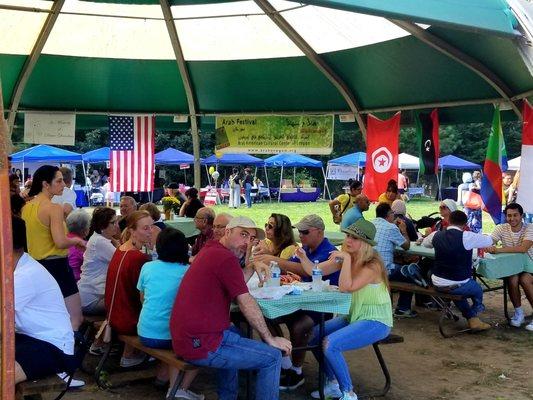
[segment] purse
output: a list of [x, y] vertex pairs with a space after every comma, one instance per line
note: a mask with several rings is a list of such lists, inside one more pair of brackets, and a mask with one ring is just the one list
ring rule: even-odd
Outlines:
[[468, 191], [466, 195], [466, 199], [462, 198], [464, 199], [464, 206], [467, 208], [475, 210], [482, 209], [483, 207], [483, 202], [482, 198], [480, 194], [471, 190], [469, 191]]
[[119, 265], [114, 285], [112, 297], [109, 311], [108, 311], [106, 319], [104, 320], [95, 336], [96, 340], [101, 340], [105, 343], [110, 343], [112, 339], [112, 329], [110, 323], [110, 318], [114, 303], [115, 296], [119, 278], [120, 273], [123, 262], [129, 250], [127, 250], [124, 254]]

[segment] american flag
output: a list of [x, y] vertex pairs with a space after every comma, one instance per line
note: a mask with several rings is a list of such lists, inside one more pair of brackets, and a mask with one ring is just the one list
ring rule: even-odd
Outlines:
[[155, 116], [109, 116], [109, 124], [111, 159], [110, 164], [111, 190], [115, 192], [134, 191], [153, 191]]

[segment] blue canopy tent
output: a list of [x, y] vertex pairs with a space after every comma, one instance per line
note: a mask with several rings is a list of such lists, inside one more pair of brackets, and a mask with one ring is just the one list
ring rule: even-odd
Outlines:
[[110, 160], [110, 148], [108, 147], [103, 147], [98, 149], [97, 149], [87, 152], [82, 155], [83, 161], [86, 163], [99, 163], [106, 162]]
[[360, 180], [359, 179], [359, 168], [365, 166], [366, 160], [366, 152], [356, 152], [354, 153], [348, 154], [328, 161], [326, 169], [326, 176], [330, 176], [329, 175], [330, 166], [352, 166], [357, 168], [356, 179]]
[[244, 165], [255, 166], [255, 170], [254, 175], [257, 175], [257, 168], [263, 166], [264, 170], [267, 183], [267, 187], [269, 187], [269, 183], [264, 160], [260, 158], [244, 153], [225, 153], [220, 157], [218, 157], [214, 154], [208, 157], [201, 161], [201, 165], [205, 165], [207, 175], [210, 183], [210, 176], [208, 170], [208, 166], [216, 166], [217, 170], [219, 165], [226, 166]]
[[25, 164], [27, 162], [37, 162], [41, 163], [52, 162], [75, 163], [81, 163], [84, 170], [84, 176], [85, 174], [85, 169], [83, 165], [81, 154], [44, 144], [40, 144], [30, 148], [14, 153], [10, 156], [12, 163], [22, 163], [23, 181], [25, 180], [24, 174]]
[[439, 158], [440, 179], [438, 183], [439, 187], [439, 191], [437, 192], [441, 195], [443, 172], [444, 169], [467, 170], [481, 169], [480, 165], [460, 158], [453, 155], [448, 155]]
[[188, 153], [172, 148], [168, 148], [162, 151], [155, 154], [155, 164], [160, 165], [169, 165], [190, 164], [194, 164], [194, 156]]
[[266, 167], [281, 167], [280, 181], [280, 185], [278, 193], [278, 202], [280, 202], [283, 177], [283, 172], [285, 167], [293, 167], [293, 172], [295, 175], [295, 169], [298, 167], [304, 167], [321, 168], [324, 178], [326, 188], [330, 197], [329, 188], [327, 185], [326, 176], [324, 171], [322, 162], [299, 154], [293, 153], [280, 153], [264, 160]]

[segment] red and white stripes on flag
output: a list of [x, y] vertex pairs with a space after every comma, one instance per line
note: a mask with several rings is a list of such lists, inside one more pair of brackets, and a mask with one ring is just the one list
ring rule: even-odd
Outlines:
[[154, 170], [155, 126], [155, 116], [109, 116], [110, 154], [110, 168], [111, 190], [115, 192], [138, 191], [153, 191]]
[[533, 213], [533, 129], [533, 108], [526, 99], [523, 103], [523, 127], [521, 152], [520, 175], [520, 180], [518, 188], [517, 203], [520, 203], [526, 213]]

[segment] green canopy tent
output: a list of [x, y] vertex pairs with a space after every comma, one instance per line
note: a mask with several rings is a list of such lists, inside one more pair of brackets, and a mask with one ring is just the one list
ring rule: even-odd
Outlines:
[[[109, 113], [156, 113], [158, 129], [191, 129], [195, 159], [195, 185], [200, 182], [198, 129], [204, 118], [225, 114], [287, 114], [320, 113], [352, 114], [361, 132], [365, 133], [365, 114], [404, 111], [403, 123], [412, 123], [413, 113], [409, 110], [439, 107], [441, 124], [491, 120], [492, 103], [503, 103], [503, 119], [516, 119], [519, 113], [516, 101], [531, 97], [533, 87], [531, 50], [526, 44], [532, 33], [524, 23], [527, 4], [521, 0], [409, 0], [398, 2], [382, 0], [291, 1], [113, 0], [74, 1], [0, 0], [0, 65], [4, 103], [11, 131], [22, 126], [22, 114], [31, 111], [70, 111], [76, 113], [78, 126], [106, 127]], [[188, 123], [174, 123], [174, 115], [188, 115]]]

